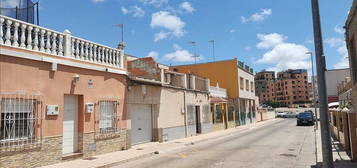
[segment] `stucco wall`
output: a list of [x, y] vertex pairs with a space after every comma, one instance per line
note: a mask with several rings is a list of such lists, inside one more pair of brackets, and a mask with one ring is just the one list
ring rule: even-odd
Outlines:
[[343, 81], [344, 81], [346, 77], [350, 77], [350, 70], [348, 69], [340, 69], [336, 70], [329, 70], [325, 72], [326, 76], [326, 84], [327, 95], [330, 96], [336, 96], [338, 95], [337, 88], [338, 84], [339, 84]]
[[[110, 73], [58, 65], [56, 72], [51, 71], [51, 64], [43, 62], [36, 61], [0, 55], [0, 92], [14, 93], [19, 91], [29, 93], [37, 92], [43, 96], [42, 133], [43, 136], [53, 136], [62, 135], [63, 131], [63, 114], [64, 94], [78, 95], [80, 100], [79, 99], [78, 121], [79, 125], [78, 126], [79, 133], [86, 133], [94, 131], [94, 127], [95, 113], [84, 113], [84, 108], [83, 103], [96, 103], [100, 100], [114, 99], [119, 101], [119, 105], [117, 111], [120, 121], [117, 122], [121, 128], [126, 128], [126, 122], [127, 116], [125, 107], [126, 83], [126, 77], [122, 75]], [[58, 116], [46, 116], [45, 111], [46, 105], [59, 105], [60, 111]], [[81, 77], [75, 85], [72, 83], [74, 74], [77, 74]], [[93, 85], [91, 88], [88, 84], [89, 79], [93, 81]]]
[[227, 93], [229, 98], [233, 98], [238, 97], [239, 93], [238, 81], [236, 77], [238, 73], [237, 68], [237, 59], [233, 59], [231, 60], [220, 61], [198, 64], [175, 66], [171, 67], [170, 69], [174, 70], [175, 68], [178, 72], [187, 73], [192, 73], [199, 76], [205, 77], [210, 79], [210, 86], [216, 86], [218, 82], [220, 88], [225, 88], [227, 89]]
[[[240, 88], [239, 94], [239, 98], [243, 98], [255, 100], [255, 86], [253, 88], [253, 92], [251, 92], [251, 83], [252, 81], [254, 86], [255, 85], [254, 81], [254, 75], [249, 73], [245, 71], [240, 68], [238, 68], [238, 76], [239, 86], [240, 84], [240, 78], [241, 78], [245, 79], [243, 80], [244, 84], [244, 88], [241, 90]], [[249, 91], [246, 90], [246, 80], [249, 80]]]

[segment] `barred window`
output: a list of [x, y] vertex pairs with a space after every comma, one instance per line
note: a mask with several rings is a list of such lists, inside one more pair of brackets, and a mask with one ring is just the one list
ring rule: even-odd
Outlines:
[[117, 115], [116, 111], [117, 107], [117, 102], [115, 101], [100, 101], [99, 104], [99, 132], [102, 133], [107, 133], [116, 132], [117, 130]]
[[40, 126], [40, 111], [37, 106], [38, 101], [35, 99], [13, 98], [9, 98], [12, 96], [6, 97], [0, 94], [0, 145], [1, 151], [8, 151], [7, 147], [22, 146], [28, 144], [35, 144], [38, 142], [40, 142], [38, 138]]

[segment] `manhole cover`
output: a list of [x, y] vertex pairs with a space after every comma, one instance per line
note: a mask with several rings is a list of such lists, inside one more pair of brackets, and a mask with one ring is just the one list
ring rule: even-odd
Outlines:
[[288, 149], [288, 151], [295, 151], [295, 149]]
[[296, 157], [296, 155], [292, 154], [280, 154], [280, 156], [291, 157]]

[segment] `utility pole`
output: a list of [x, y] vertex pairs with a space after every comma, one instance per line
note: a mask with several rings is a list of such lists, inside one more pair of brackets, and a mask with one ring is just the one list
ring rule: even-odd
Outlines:
[[316, 101], [315, 84], [315, 80], [314, 67], [313, 57], [312, 52], [306, 52], [306, 54], [309, 54], [311, 59], [312, 77], [312, 86], [313, 96], [313, 100], [315, 115], [315, 129], [318, 130], [318, 125], [317, 114], [318, 116], [317, 112]]
[[196, 60], [198, 56], [196, 54], [196, 43], [197, 42], [193, 41], [188, 42], [193, 46], [194, 52], [194, 57], [193, 55], [194, 59], [194, 64], [196, 64]]
[[208, 42], [212, 43], [213, 55], [213, 62], [215, 62], [215, 40], [209, 40]]
[[322, 148], [323, 164], [323, 168], [333, 168], [333, 159], [331, 142], [331, 138], [328, 117], [328, 108], [326, 92], [326, 86], [325, 75], [326, 65], [323, 50], [321, 27], [319, 9], [319, 5], [318, 0], [311, 0], [313, 25], [314, 35], [315, 52], [318, 82], [319, 102], [320, 110], [321, 136]]

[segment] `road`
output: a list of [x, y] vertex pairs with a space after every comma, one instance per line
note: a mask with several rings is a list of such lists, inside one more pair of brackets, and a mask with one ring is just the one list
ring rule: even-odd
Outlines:
[[254, 128], [239, 132], [223, 137], [192, 145], [180, 150], [170, 152], [139, 159], [119, 165], [113, 167], [118, 168], [246, 168], [309, 168], [315, 164], [315, 138], [313, 126], [296, 126], [296, 119], [281, 119], [260, 127]]

